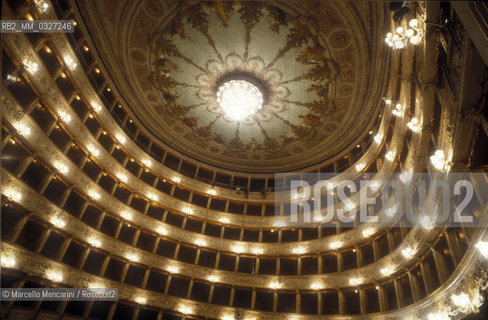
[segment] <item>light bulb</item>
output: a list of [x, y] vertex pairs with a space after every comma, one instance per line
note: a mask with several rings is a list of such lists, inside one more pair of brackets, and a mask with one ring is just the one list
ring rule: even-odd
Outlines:
[[446, 165], [445, 155], [443, 150], [437, 150], [430, 158], [431, 162], [435, 169], [442, 170]]
[[101, 198], [100, 194], [99, 194], [95, 191], [94, 190], [90, 190], [88, 193], [90, 197], [96, 200], [99, 200]]
[[332, 249], [336, 249], [342, 246], [343, 243], [340, 241], [334, 241], [330, 243], [329, 246]]
[[411, 19], [408, 24], [409, 24], [410, 27], [415, 28], [418, 26], [418, 20], [416, 19]]
[[379, 133], [374, 136], [374, 141], [379, 144], [382, 140], [383, 137], [381, 133], [380, 135]]
[[403, 49], [405, 46], [405, 42], [402, 40], [398, 40], [394, 42], [394, 48], [397, 49]]
[[299, 254], [304, 254], [306, 252], [306, 248], [302, 247], [297, 247], [292, 250], [294, 252], [292, 253]]
[[443, 312], [435, 312], [437, 313], [432, 313], [428, 314], [427, 319], [430, 320], [450, 320], [450, 317], [446, 314]]
[[147, 196], [150, 200], [156, 201], [158, 200], [158, 196], [156, 194], [152, 193], [148, 193]]
[[445, 156], [445, 154], [443, 150], [438, 150], [434, 153], [436, 157], [440, 158], [444, 158]]
[[274, 227], [282, 228], [286, 226], [286, 225], [285, 221], [276, 221], [274, 225], [276, 226]]
[[63, 121], [67, 123], [71, 121], [71, 116], [65, 112], [64, 111], [60, 111], [62, 112], [59, 112], [60, 117]]
[[51, 280], [55, 282], [59, 282], [63, 281], [63, 277], [62, 273], [52, 270], [51, 270], [47, 272], [46, 277]]
[[393, 267], [385, 267], [380, 270], [381, 274], [385, 276], [388, 276], [392, 274], [394, 270]]
[[323, 287], [322, 284], [318, 282], [314, 282], [313, 284], [312, 282], [311, 288], [314, 290], [319, 290]]
[[374, 229], [370, 228], [371, 229], [366, 229], [362, 231], [362, 235], [367, 238], [368, 237], [369, 237], [374, 234]]
[[228, 218], [224, 217], [219, 220], [219, 221], [224, 224], [226, 224], [230, 223], [230, 219]]
[[414, 132], [418, 133], [420, 131], [421, 127], [421, 126], [417, 118], [416, 119], [415, 117], [411, 119], [410, 122], [407, 123], [407, 127]]
[[451, 299], [455, 306], [460, 307], [458, 308], [464, 309], [468, 308], [471, 304], [471, 300], [469, 296], [466, 294], [464, 293], [462, 293], [458, 295], [453, 294], [451, 297]]
[[245, 251], [245, 248], [241, 245], [235, 245], [230, 249], [234, 252], [237, 253], [241, 253]]
[[121, 215], [122, 218], [126, 220], [131, 220], [133, 216], [132, 215], [131, 213], [127, 212], [122, 212]]
[[390, 151], [385, 154], [385, 158], [389, 161], [393, 161], [395, 156], [395, 152], [394, 151]]
[[22, 199], [22, 195], [21, 193], [16, 191], [13, 189], [4, 189], [3, 192], [7, 197], [17, 202], [21, 200]]
[[120, 143], [124, 144], [126, 142], [126, 138], [122, 135], [121, 134], [117, 134], [116, 137], [116, 138]]
[[179, 272], [179, 268], [175, 266], [169, 266], [168, 268], [168, 272], [172, 273], [173, 274], [177, 273]]
[[136, 296], [135, 302], [139, 304], [145, 304], [147, 301], [148, 300], [144, 297], [139, 297], [141, 296], [137, 297]]
[[128, 181], [128, 177], [124, 174], [121, 173], [116, 176], [121, 180], [119, 181], [121, 181], [125, 183]]
[[96, 157], [99, 156], [100, 152], [99, 151], [95, 146], [91, 145], [89, 147], [88, 145], [88, 150], [92, 155]]
[[218, 277], [214, 275], [210, 275], [208, 278], [209, 281], [211, 282], [215, 282], [219, 281], [219, 277]]
[[356, 205], [354, 203], [348, 202], [344, 205], [344, 208], [348, 211], [352, 211], [356, 209]]
[[190, 314], [192, 313], [192, 309], [188, 306], [186, 305], [182, 305], [178, 307], [178, 311], [179, 311], [184, 314]]
[[127, 259], [131, 261], [135, 262], [139, 261], [139, 257], [135, 254], [134, 253], [130, 253], [127, 255]]
[[16, 261], [14, 257], [8, 256], [3, 256], [0, 258], [1, 266], [8, 268], [12, 268], [16, 266]]
[[103, 109], [102, 108], [99, 104], [95, 103], [93, 103], [92, 106], [95, 111], [99, 112]]
[[416, 36], [412, 36], [410, 39], [410, 43], [414, 44], [415, 45], [419, 44], [421, 40], [419, 35], [414, 35]]
[[426, 229], [432, 229], [434, 225], [434, 221], [429, 217], [427, 216], [423, 216], [419, 221], [422, 226]]
[[391, 206], [385, 210], [385, 212], [388, 216], [392, 216], [396, 214], [397, 212], [397, 206], [395, 205], [393, 205]]
[[23, 124], [23, 123], [18, 122], [14, 125], [15, 127], [21, 135], [26, 136], [30, 136], [32, 132], [31, 128]]
[[201, 239], [197, 239], [195, 242], [196, 245], [202, 247], [202, 246], [206, 246], [206, 244], [207, 244], [205, 240]]
[[62, 228], [66, 226], [66, 222], [60, 218], [53, 218], [53, 220], [51, 221], [55, 227]]
[[485, 258], [488, 258], [488, 242], [479, 240], [481, 241], [478, 241], [475, 246]]
[[77, 65], [73, 59], [73, 58], [69, 56], [65, 56], [64, 58], [65, 62], [71, 69], [75, 69]]
[[407, 184], [412, 178], [413, 173], [409, 172], [404, 172], [400, 174], [399, 175], [399, 179], [403, 184]]
[[320, 214], [320, 212], [316, 212], [314, 215], [314, 221], [317, 222], [321, 222], [325, 220], [325, 217]]
[[370, 189], [375, 192], [376, 191], [378, 190], [380, 186], [380, 182], [375, 180], [373, 182], [372, 180], [370, 184], [369, 185]]
[[92, 237], [88, 239], [88, 243], [90, 243], [92, 245], [96, 247], [100, 247], [101, 245], [101, 241], [94, 237]]
[[61, 162], [58, 161], [54, 163], [54, 167], [61, 173], [63, 174], [67, 174], [69, 170], [68, 167]]
[[281, 287], [281, 283], [277, 281], [272, 281], [274, 282], [269, 283], [269, 286], [270, 288], [275, 290], [280, 288]]
[[28, 61], [24, 63], [24, 64], [26, 68], [29, 73], [34, 74], [39, 70], [39, 66], [36, 62], [30, 61]]
[[401, 252], [405, 258], [409, 259], [413, 257], [415, 253], [415, 252], [412, 248], [408, 247], [408, 248], [403, 249]]
[[256, 248], [252, 249], [252, 252], [257, 255], [259, 255], [263, 254], [263, 250], [260, 248]]
[[157, 230], [158, 233], [162, 235], [167, 235], [167, 230], [163, 227], [158, 227]]

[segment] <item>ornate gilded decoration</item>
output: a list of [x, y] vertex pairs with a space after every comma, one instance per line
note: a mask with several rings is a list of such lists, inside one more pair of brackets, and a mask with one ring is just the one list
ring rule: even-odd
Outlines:
[[[287, 171], [311, 166], [339, 157], [346, 147], [368, 132], [372, 117], [380, 109], [374, 98], [365, 99], [364, 92], [373, 87], [377, 77], [370, 75], [375, 57], [368, 56], [366, 39], [357, 38], [365, 24], [342, 3], [270, 1], [185, 1], [151, 1], [139, 6], [119, 5], [134, 18], [116, 20], [113, 27], [107, 29], [107, 37], [115, 45], [111, 50], [122, 59], [113, 62], [115, 81], [128, 88], [124, 93], [134, 116], [154, 137], [159, 139], [175, 153], [195, 159], [211, 165], [238, 171], [259, 172]], [[266, 92], [262, 110], [238, 123], [225, 115], [216, 101], [216, 89], [223, 79], [238, 74], [242, 75]], [[308, 157], [303, 157], [304, 145], [310, 151]], [[352, 117], [343, 117], [348, 112]]]
[[[278, 7], [254, 2], [242, 2], [234, 5], [218, 1], [211, 4], [200, 3], [186, 7], [163, 32], [159, 31], [151, 36], [152, 70], [149, 80], [159, 92], [164, 105], [163, 110], [182, 123], [201, 139], [208, 139], [224, 148], [234, 156], [243, 157], [243, 153], [262, 151], [267, 159], [283, 156], [276, 150], [303, 139], [313, 139], [335, 111], [334, 103], [329, 98], [328, 85], [337, 78], [340, 72], [340, 66], [330, 55], [306, 24], [313, 19], [299, 15], [291, 16]], [[271, 96], [264, 109], [245, 121], [236, 124], [224, 114], [215, 101], [215, 85], [221, 78], [232, 72], [242, 72], [262, 81], [270, 88]], [[216, 58], [208, 60], [204, 65], [191, 59], [182, 48], [187, 41], [190, 47], [199, 41], [193, 34], [202, 35], [207, 39], [207, 43], [215, 53]], [[257, 50], [249, 57], [249, 46], [253, 44], [253, 38], [272, 36], [273, 32], [287, 37], [280, 46], [272, 47], [266, 58], [256, 54]], [[245, 52], [239, 52], [233, 48], [225, 48], [218, 42], [229, 41], [220, 35], [234, 33], [240, 23], [245, 30]], [[279, 59], [296, 61], [294, 75], [283, 74], [275, 65]], [[210, 25], [210, 20], [220, 20], [221, 24]], [[237, 126], [234, 136], [228, 130]], [[263, 33], [252, 33], [256, 27]], [[306, 93], [307, 97], [300, 98], [301, 93]], [[286, 54], [297, 48], [291, 55]]]

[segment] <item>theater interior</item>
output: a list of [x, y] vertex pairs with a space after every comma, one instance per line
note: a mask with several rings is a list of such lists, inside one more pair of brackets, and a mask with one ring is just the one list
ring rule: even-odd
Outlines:
[[[117, 300], [1, 300], [1, 319], [13, 319], [302, 320], [423, 320], [488, 319], [488, 5], [482, 1], [252, 0], [2, 0], [2, 20], [66, 20], [73, 29], [65, 32], [32, 32], [2, 33], [1, 149], [1, 288], [117, 288]], [[473, 217], [473, 223], [428, 224], [421, 218], [413, 224], [403, 211], [373, 205], [366, 208], [371, 215], [393, 214], [391, 222], [368, 224], [352, 213], [350, 221], [313, 219], [305, 224], [293, 223], [290, 213], [296, 197], [290, 189], [291, 181], [302, 177], [350, 179], [356, 184], [365, 173], [377, 178], [372, 194], [378, 194], [390, 176], [415, 186], [414, 172], [448, 178], [457, 172], [474, 179], [474, 191], [467, 215]], [[436, 216], [436, 210], [418, 207], [414, 211]], [[335, 184], [329, 194], [337, 200]], [[358, 202], [344, 210], [360, 208]]]

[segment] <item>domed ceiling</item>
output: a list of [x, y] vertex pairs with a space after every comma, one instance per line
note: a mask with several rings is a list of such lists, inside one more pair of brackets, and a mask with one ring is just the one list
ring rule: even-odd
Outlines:
[[[373, 8], [358, 8], [345, 2], [291, 1], [135, 1], [87, 1], [83, 14], [89, 28], [96, 28], [94, 42], [116, 88], [139, 123], [153, 136], [180, 154], [213, 166], [236, 171], [264, 173], [302, 169], [337, 157], [366, 133], [379, 109], [379, 99], [383, 90], [383, 78], [389, 72], [384, 59], [379, 70], [373, 67], [385, 56], [371, 48], [371, 43], [383, 40], [375, 38], [374, 28], [382, 28], [382, 12]], [[263, 107], [245, 119], [236, 120], [224, 112], [217, 102], [217, 92], [220, 85], [229, 79], [246, 80], [257, 86], [264, 96]], [[366, 21], [376, 14], [376, 23]]]

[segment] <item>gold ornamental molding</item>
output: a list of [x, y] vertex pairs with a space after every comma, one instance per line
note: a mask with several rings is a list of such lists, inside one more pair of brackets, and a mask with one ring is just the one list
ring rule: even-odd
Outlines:
[[[110, 23], [118, 24], [121, 23], [121, 27], [109, 28], [101, 30], [100, 37], [92, 40], [99, 44], [99, 49], [103, 51], [108, 51], [103, 55], [104, 65], [109, 69], [115, 69], [109, 73], [116, 75], [121, 75], [129, 72], [132, 76], [126, 75], [124, 79], [133, 79], [134, 84], [120, 83], [112, 87], [118, 87], [132, 97], [126, 100], [144, 108], [148, 111], [143, 114], [138, 114], [139, 119], [146, 118], [142, 121], [147, 127], [151, 120], [149, 117], [156, 119], [166, 112], [155, 108], [171, 108], [170, 103], [162, 103], [157, 102], [157, 106], [152, 106], [158, 99], [153, 92], [145, 94], [141, 93], [151, 86], [146, 79], [142, 79], [149, 70], [145, 70], [142, 65], [149, 65], [154, 62], [159, 73], [153, 75], [157, 78], [160, 77], [160, 73], [164, 75], [182, 71], [177, 70], [188, 70], [185, 66], [181, 65], [175, 60], [171, 58], [171, 54], [187, 64], [192, 65], [195, 70], [203, 68], [199, 62], [195, 62], [190, 58], [197, 59], [193, 54], [191, 57], [184, 55], [176, 43], [176, 50], [167, 53], [163, 53], [164, 57], [155, 56], [154, 61], [150, 61], [145, 58], [150, 53], [144, 52], [144, 43], [139, 39], [146, 38], [137, 32], [144, 33], [156, 30], [165, 33], [167, 28], [172, 29], [168, 32], [173, 33], [174, 37], [182, 37], [181, 43], [191, 38], [198, 43], [209, 43], [209, 48], [213, 47], [213, 51], [217, 50], [216, 56], [225, 60], [225, 54], [219, 55], [219, 38], [215, 39], [213, 35], [214, 25], [213, 17], [204, 17], [205, 13], [197, 17], [190, 16], [188, 20], [194, 30], [198, 30], [198, 42], [195, 33], [190, 34], [188, 30], [182, 29], [179, 23], [176, 10], [172, 7], [158, 12], [164, 12], [164, 14], [156, 15], [145, 11], [143, 6], [130, 5], [120, 2], [114, 12], [114, 16]], [[365, 39], [367, 32], [363, 29], [367, 25], [369, 29], [369, 24], [361, 24], [360, 21], [365, 17], [350, 12], [351, 8], [343, 7], [339, 4], [332, 4], [330, 8], [326, 5], [320, 8], [316, 8], [317, 3], [312, 1], [306, 1], [296, 6], [301, 8], [297, 17], [306, 17], [312, 13], [316, 13], [320, 15], [322, 11], [325, 15], [317, 19], [323, 24], [329, 24], [326, 30], [330, 30], [331, 34], [326, 40], [320, 40], [318, 44], [326, 47], [330, 46], [334, 47], [349, 37], [353, 39], [345, 42], [351, 42], [351, 49], [354, 45], [354, 50], [361, 47], [360, 54], [353, 53], [353, 58], [355, 62], [361, 59], [365, 63], [359, 63], [356, 67], [343, 63], [338, 62], [338, 65], [342, 68], [341, 81], [347, 78], [348, 74], [367, 68], [371, 68], [375, 70], [385, 70], [385, 59], [389, 61], [389, 55], [388, 50], [374, 52], [374, 65], [371, 65], [371, 57], [364, 60], [369, 53], [367, 53]], [[196, 136], [190, 133], [194, 129], [200, 132], [208, 132], [198, 124], [198, 117], [190, 115], [183, 118], [177, 121], [169, 123], [166, 131], [167, 135], [173, 135], [173, 137], [180, 137], [177, 143], [182, 144], [176, 149], [188, 149], [186, 138], [191, 136], [194, 141], [201, 141]], [[228, 16], [229, 20], [228, 25], [232, 26], [231, 20], [235, 18], [239, 19], [238, 15], [242, 15], [243, 22], [249, 20], [254, 22], [245, 24], [247, 27], [252, 29], [266, 14], [253, 11], [243, 5], [239, 8], [229, 8], [223, 15]], [[106, 17], [99, 16], [97, 12], [105, 5], [101, 2], [96, 4], [87, 2], [78, 15], [82, 15], [87, 24], [84, 28], [100, 28], [103, 24], [102, 22]], [[371, 85], [368, 90], [357, 91], [351, 102], [355, 105], [364, 104], [367, 109], [378, 104], [378, 94], [382, 94], [381, 86]], [[214, 159], [216, 155], [222, 159], [227, 159], [228, 154], [221, 148], [208, 142], [214, 138], [205, 138], [205, 144], [209, 148], [205, 154], [199, 153], [200, 157], [212, 156]], [[296, 17], [292, 13], [294, 9], [294, 5], [279, 0], [268, 5], [272, 7], [266, 10], [283, 10], [292, 22]], [[178, 80], [170, 81], [164, 76], [159, 82], [164, 80], [168, 88], [173, 87], [178, 87], [189, 88], [196, 84]], [[379, 20], [372, 25], [371, 28], [381, 28], [385, 13], [382, 6], [372, 8]], [[387, 71], [383, 74], [379, 75], [374, 75], [367, 73], [369, 78], [360, 79], [361, 85], [374, 82], [380, 78], [389, 78], [390, 76]], [[332, 50], [335, 55], [337, 52], [338, 59], [344, 59], [349, 51], [342, 48], [337, 48]], [[127, 10], [134, 11], [130, 19], [124, 19], [122, 23], [117, 14], [123, 11], [127, 14]], [[316, 122], [313, 114], [304, 118], [304, 123], [308, 123], [312, 125]], [[249, 143], [250, 150], [258, 148], [261, 143], [258, 141]], [[120, 66], [121, 62], [128, 65], [127, 71], [119, 70], [114, 70]], [[155, 134], [159, 137], [165, 134], [160, 128], [155, 128], [152, 125], [152, 131], [157, 131], [161, 134]], [[178, 110], [180, 116], [182, 114], [177, 105], [169, 111], [174, 114]], [[174, 93], [168, 91], [165, 95], [166, 102]], [[113, 45], [124, 47], [114, 52], [109, 52], [113, 49]], [[237, 166], [241, 165], [245, 159], [240, 157], [238, 163], [231, 162]], [[256, 15], [256, 22], [245, 15], [245, 14]], [[344, 26], [335, 28], [335, 21]], [[383, 40], [375, 37], [372, 41], [383, 42]], [[352, 129], [347, 135], [347, 139], [351, 138]], [[162, 119], [162, 123], [174, 118], [166, 117], [168, 120]], [[117, 37], [117, 43], [112, 43], [114, 37]], [[345, 122], [351, 123], [351, 119], [344, 119]], [[316, 32], [313, 37], [318, 37], [321, 35]], [[342, 89], [341, 88], [333, 89], [338, 92]], [[228, 166], [230, 162], [228, 160], [224, 167]], [[246, 172], [246, 168], [242, 168], [241, 172]], [[120, 30], [120, 34], [116, 34], [116, 30]], [[171, 41], [167, 39], [161, 39], [161, 41]], [[174, 141], [172, 141], [173, 149], [175, 148]], [[247, 157], [247, 151], [242, 155]], [[269, 160], [262, 158], [261, 162]], [[324, 18], [328, 13], [329, 19]], [[251, 45], [253, 37], [251, 31]], [[187, 22], [182, 22], [185, 27]], [[311, 158], [310, 153], [306, 158]], [[320, 159], [323, 163], [324, 156]], [[341, 110], [345, 110], [345, 104]], [[132, 113], [138, 113], [136, 109]], [[329, 148], [321, 148], [326, 151]], [[285, 27], [282, 31], [284, 35]], [[257, 157], [257, 153], [252, 155]], [[237, 144], [238, 139], [234, 140]], [[356, 123], [365, 123], [356, 121]], [[200, 41], [201, 37], [205, 38]], [[212, 12], [212, 8], [208, 8]], [[161, 30], [157, 29], [161, 26]], [[310, 44], [311, 48], [315, 48]], [[141, 63], [144, 59], [145, 63]], [[314, 157], [319, 155], [311, 155]], [[321, 41], [328, 44], [323, 44]], [[209, 10], [202, 10], [206, 12]], [[132, 28], [133, 25], [137, 27]], [[245, 60], [245, 53], [243, 57]]]
[[[143, 196], [151, 201], [162, 204], [166, 208], [184, 213], [187, 207], [192, 209], [191, 215], [200, 218], [217, 222], [226, 217], [231, 225], [240, 225], [248, 227], [261, 228], [274, 228], [279, 224], [287, 224], [287, 216], [272, 217], [254, 216], [247, 216], [218, 211], [197, 206], [172, 197], [144, 183], [138, 179], [134, 179], [130, 183], [131, 187], [136, 190]], [[53, 155], [57, 153], [57, 158], [67, 165], [71, 162], [45, 135], [38, 127], [37, 125], [29, 116], [25, 115], [22, 121], [28, 121], [28, 126], [35, 130], [36, 134], [24, 138], [29, 140], [33, 149], [41, 155], [48, 164]], [[89, 150], [93, 148], [100, 150], [97, 159], [102, 167], [111, 172], [113, 176], [117, 176], [120, 171], [129, 176], [132, 174], [124, 168], [104, 149], [90, 146], [98, 146], [98, 142], [94, 138], [89, 132], [83, 130], [78, 137], [79, 141], [85, 141], [85, 147]], [[76, 182], [80, 190], [90, 189], [102, 195], [102, 199], [97, 200], [101, 203], [112, 198], [108, 193], [90, 179], [77, 167], [73, 166], [73, 172], [79, 172], [78, 179], [82, 179], [83, 183]], [[10, 95], [7, 90], [2, 90], [2, 99], [8, 108], [5, 115], [8, 120], [13, 112], [20, 112], [21, 109]], [[43, 100], [50, 106], [56, 106], [59, 108], [67, 105], [63, 99], [54, 93], [54, 91], [50, 91], [49, 93], [42, 96]], [[403, 135], [399, 133], [404, 131], [404, 125], [397, 124], [395, 128], [393, 139], [389, 145], [400, 145], [401, 138]], [[120, 212], [125, 211], [132, 212], [136, 212], [134, 209], [118, 201], [113, 212]], [[386, 173], [392, 170], [395, 164], [394, 162], [388, 162], [381, 168], [380, 173]], [[51, 78], [40, 78], [35, 81], [49, 82]], [[354, 201], [358, 200], [358, 196], [351, 199]], [[73, 123], [77, 120], [71, 119]], [[11, 121], [15, 125], [15, 121]]]
[[[280, 281], [280, 289], [286, 290], [299, 288], [308, 289], [315, 282], [323, 283], [323, 289], [342, 288], [371, 285], [380, 279], [389, 277], [382, 274], [380, 269], [397, 265], [397, 272], [408, 272], [406, 265], [415, 263], [419, 260], [406, 258], [402, 251], [407, 248], [413, 248], [416, 257], [422, 257], [430, 251], [432, 242], [436, 239], [441, 230], [435, 228], [429, 230], [418, 226], [414, 227], [397, 247], [386, 256], [369, 265], [349, 270], [327, 274], [313, 275], [273, 275], [249, 274], [217, 270], [166, 258], [132, 246], [110, 237], [101, 232], [90, 227], [68, 213], [49, 202], [2, 168], [2, 179], [3, 193], [10, 195], [17, 193], [22, 195], [21, 199], [15, 201], [32, 212], [43, 220], [50, 223], [55, 219], [60, 219], [65, 222], [63, 230], [84, 242], [90, 243], [91, 239], [97, 239], [100, 243], [99, 248], [113, 254], [117, 255], [126, 260], [137, 257], [135, 262], [154, 268], [162, 268], [162, 270], [171, 270], [171, 266], [179, 266], [179, 274], [198, 279], [207, 279], [211, 274], [220, 278], [219, 282], [238, 286], [244, 283], [249, 287], [268, 288], [271, 282]], [[213, 248], [218, 239], [210, 239], [206, 247]], [[351, 283], [351, 279], [357, 279], [359, 283]], [[287, 245], [279, 243], [280, 246], [284, 247]], [[270, 243], [265, 245], [270, 248]]]
[[[107, 287], [118, 288], [119, 299], [137, 302], [141, 296], [146, 299], [145, 304], [163, 309], [191, 311], [189, 313], [207, 317], [220, 318], [226, 315], [233, 315], [236, 309], [192, 301], [134, 287], [122, 283], [101, 278], [60, 263], [45, 258], [20, 247], [9, 244], [1, 241], [2, 257], [10, 257], [16, 260], [18, 270], [40, 278], [46, 278], [47, 272], [61, 270], [64, 279], [62, 283], [75, 287], [88, 287], [92, 285]], [[435, 312], [456, 312], [456, 309], [452, 307], [451, 295], [466, 291], [470, 296], [478, 294], [488, 280], [488, 273], [481, 271], [486, 269], [487, 261], [472, 245], [467, 253], [462, 266], [457, 269], [447, 282], [443, 284], [431, 295], [411, 305], [393, 311], [380, 313], [372, 315], [303, 315], [280, 313], [261, 312], [252, 310], [243, 309], [246, 318], [269, 320], [280, 320], [284, 317], [291, 317], [300, 320], [320, 319], [341, 320], [354, 320], [358, 319], [387, 320], [423, 319], [425, 315]], [[457, 310], [457, 314], [451, 319], [459, 319], [469, 313], [476, 312], [475, 308], [464, 313]], [[486, 228], [479, 230], [476, 239], [486, 237]]]
[[[114, 198], [89, 178], [60, 151], [29, 116], [22, 115], [22, 123], [31, 128], [31, 135], [22, 138], [27, 141], [34, 152], [48, 164], [63, 163], [69, 170], [69, 174], [64, 174], [64, 180], [75, 187], [103, 208], [121, 216], [123, 212], [130, 213], [131, 217], [130, 222], [156, 233], [160, 227], [164, 228], [172, 238], [187, 241], [201, 239], [213, 244], [215, 249], [224, 250], [229, 249], [229, 240], [198, 234], [161, 222], [154, 224], [154, 219], [145, 215], [131, 207]], [[360, 228], [334, 236], [308, 241], [281, 243], [258, 244], [258, 248], [271, 255], [279, 255], [287, 251], [292, 254], [297, 245], [305, 246], [309, 252], [321, 252], [333, 242], [340, 241], [344, 248], [365, 240]], [[213, 213], [217, 222], [224, 217], [231, 217], [241, 219], [246, 218], [242, 226], [247, 227], [263, 228], [275, 226], [277, 220], [270, 217], [262, 217], [246, 216], [217, 212], [213, 210], [201, 208], [206, 211], [202, 217], [210, 219], [209, 212]], [[11, 98], [4, 89], [2, 97], [6, 109], [3, 117], [11, 122], [16, 121], [12, 117], [16, 114], [22, 114], [21, 108]], [[178, 207], [179, 203], [187, 204], [181, 201], [172, 204], [173, 198], [161, 193], [170, 199], [161, 198], [156, 202], [164, 204], [171, 210]], [[245, 252], [251, 253], [254, 248], [249, 247], [248, 242], [236, 241], [235, 244], [243, 247]], [[137, 179], [141, 186], [131, 184], [134, 189], [141, 190], [145, 185]], [[374, 228], [389, 227], [391, 223], [387, 222]], [[108, 156], [108, 160], [113, 162], [114, 167], [118, 163]], [[199, 217], [198, 211], [193, 211], [192, 216]], [[289, 218], [285, 216], [280, 220], [286, 223]], [[93, 193], [98, 194], [99, 199], [94, 198]], [[358, 200], [358, 196], [350, 199]], [[386, 171], [389, 165], [384, 165]], [[401, 134], [394, 134], [398, 138]], [[396, 130], [403, 130], [401, 127]]]

